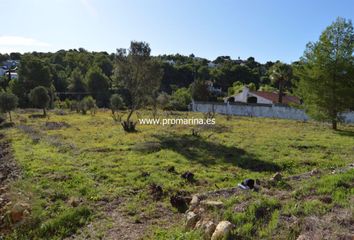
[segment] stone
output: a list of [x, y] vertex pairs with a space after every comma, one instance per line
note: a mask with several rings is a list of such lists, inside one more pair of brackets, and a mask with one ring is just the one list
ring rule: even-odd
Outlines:
[[316, 168], [314, 169], [310, 172], [311, 175], [315, 175], [320, 173], [320, 171]]
[[209, 240], [211, 237], [216, 228], [216, 226], [214, 222], [210, 220], [206, 219], [204, 220], [199, 220], [196, 225], [195, 228], [201, 230], [203, 234], [203, 238], [206, 240]]
[[282, 174], [278, 172], [276, 172], [273, 176], [271, 180], [276, 181], [281, 181], [282, 179]]
[[219, 222], [213, 234], [212, 235], [211, 240], [221, 240], [226, 239], [228, 238], [233, 227], [232, 223], [231, 223], [228, 221], [223, 221]]
[[191, 200], [189, 204], [189, 210], [191, 210], [195, 209], [198, 205], [200, 201], [199, 197], [195, 195], [194, 195]]
[[190, 230], [194, 228], [199, 219], [200, 218], [198, 214], [194, 213], [193, 211], [189, 211], [188, 213], [187, 211], [186, 218], [186, 229]]
[[219, 201], [204, 200], [200, 202], [200, 205], [204, 206], [208, 208], [222, 208], [224, 206], [223, 202]]

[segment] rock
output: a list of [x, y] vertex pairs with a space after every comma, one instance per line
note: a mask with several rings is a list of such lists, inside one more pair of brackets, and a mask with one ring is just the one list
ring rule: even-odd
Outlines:
[[282, 179], [282, 174], [278, 172], [276, 172], [271, 179], [273, 181], [281, 181]]
[[316, 168], [314, 169], [310, 172], [311, 175], [315, 175], [320, 173], [320, 171]]
[[192, 210], [199, 204], [200, 200], [198, 196], [196, 195], [195, 194], [192, 198], [192, 199], [189, 204], [190, 205], [189, 209]]
[[194, 213], [193, 211], [189, 211], [188, 213], [187, 211], [186, 218], [186, 229], [190, 230], [194, 228], [199, 219], [200, 218], [198, 214]]
[[219, 201], [212, 201], [208, 200], [204, 200], [200, 202], [200, 205], [204, 206], [208, 208], [222, 208], [224, 206], [223, 202]]
[[226, 239], [228, 238], [233, 227], [233, 225], [228, 221], [222, 221], [220, 222], [219, 222], [213, 234], [212, 235], [211, 240], [221, 240]]
[[69, 198], [68, 202], [72, 207], [76, 207], [79, 206], [80, 202], [81, 202], [79, 198], [75, 197], [70, 197], [70, 200]]
[[214, 222], [210, 220], [199, 220], [196, 225], [195, 228], [201, 230], [203, 234], [204, 239], [208, 240], [210, 239], [212, 235], [215, 230], [216, 226]]
[[10, 216], [12, 223], [16, 223], [22, 221], [24, 218], [25, 217], [29, 215], [29, 208], [30, 208], [28, 204], [24, 203], [17, 203], [11, 208], [10, 212]]

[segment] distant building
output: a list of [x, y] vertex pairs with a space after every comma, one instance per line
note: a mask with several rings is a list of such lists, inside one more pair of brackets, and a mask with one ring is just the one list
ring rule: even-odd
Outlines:
[[[245, 86], [242, 91], [241, 93], [235, 94], [224, 99], [224, 102], [236, 102], [251, 103], [270, 104], [274, 104], [279, 103], [278, 98], [279, 100], [279, 94], [277, 93], [272, 92], [256, 91], [250, 91], [248, 87], [246, 86]], [[282, 104], [301, 104], [301, 101], [298, 97], [284, 94], [282, 100]]]

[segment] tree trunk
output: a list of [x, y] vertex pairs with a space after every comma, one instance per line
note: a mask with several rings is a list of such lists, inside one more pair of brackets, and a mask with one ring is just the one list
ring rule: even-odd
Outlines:
[[9, 113], [9, 117], [11, 123], [12, 121], [11, 111], [7, 112]]
[[332, 128], [333, 130], [337, 130], [337, 120], [332, 120]]
[[43, 108], [43, 115], [45, 118], [47, 114], [46, 113], [46, 108]]

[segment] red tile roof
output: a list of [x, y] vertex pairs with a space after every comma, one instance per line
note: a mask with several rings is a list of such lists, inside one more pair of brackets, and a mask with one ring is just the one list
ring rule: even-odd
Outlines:
[[[274, 103], [279, 103], [278, 98], [279, 100], [279, 96], [278, 93], [269, 92], [259, 91], [253, 91], [249, 92], [251, 93], [264, 98], [273, 102]], [[284, 93], [282, 101], [283, 104], [295, 103], [296, 104], [301, 104], [301, 102], [299, 98], [295, 96], [285, 95]]]

